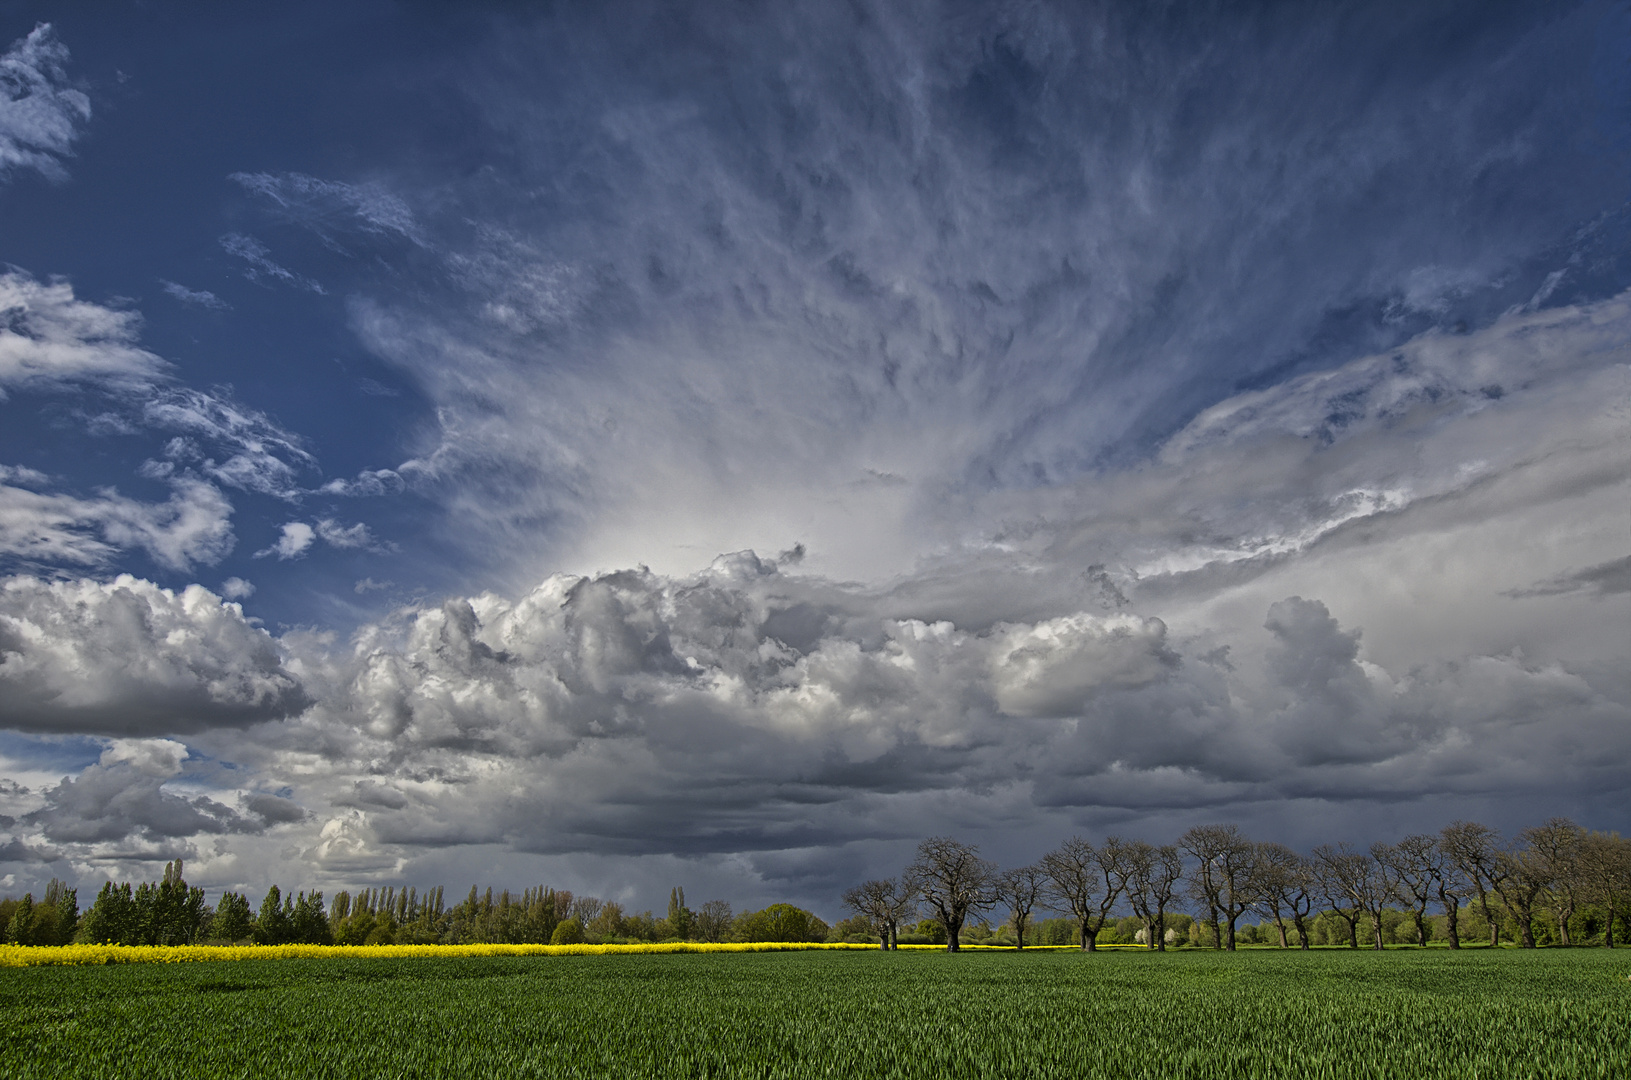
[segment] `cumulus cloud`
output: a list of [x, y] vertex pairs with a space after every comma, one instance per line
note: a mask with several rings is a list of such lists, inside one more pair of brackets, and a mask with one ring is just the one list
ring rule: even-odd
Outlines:
[[0, 402], [7, 390], [40, 389], [85, 382], [128, 388], [145, 386], [162, 377], [168, 366], [162, 359], [136, 345], [140, 320], [137, 314], [77, 299], [70, 284], [62, 281], [43, 283], [17, 269], [0, 274], [0, 310], [6, 314], [0, 329]]
[[363, 522], [346, 526], [333, 519], [323, 518], [311, 524], [301, 521], [290, 521], [281, 526], [281, 535], [271, 546], [255, 553], [256, 558], [274, 555], [280, 560], [294, 559], [304, 556], [318, 539], [332, 547], [344, 550], [363, 549], [381, 554], [395, 549], [378, 541]]
[[317, 535], [330, 546], [342, 549], [365, 549], [378, 552], [389, 550], [378, 542], [366, 524], [358, 523], [348, 526], [343, 525], [333, 519], [319, 519], [316, 523]]
[[65, 73], [70, 54], [49, 23], [41, 23], [0, 57], [0, 178], [20, 169], [34, 169], [53, 181], [67, 178], [61, 159], [70, 156], [81, 125], [91, 117], [90, 98], [73, 86]]
[[997, 702], [1004, 712], [1019, 716], [1078, 715], [1092, 695], [1106, 688], [1135, 688], [1156, 681], [1169, 673], [1179, 659], [1165, 644], [1166, 628], [1160, 620], [1123, 616], [1105, 617], [1079, 613], [1030, 626], [1001, 628], [996, 655]]
[[276, 642], [264, 631], [246, 621], [239, 607], [194, 584], [178, 593], [124, 574], [108, 584], [85, 580], [49, 582], [25, 575], [2, 580], [0, 595], [0, 725], [32, 731], [134, 735], [183, 733], [221, 726], [239, 726], [287, 715], [306, 704], [301, 682], [285, 665]]
[[298, 521], [291, 521], [282, 525], [280, 537], [270, 546], [255, 553], [256, 558], [274, 555], [280, 560], [286, 560], [301, 557], [307, 552], [314, 542], [317, 534], [311, 525]]
[[226, 579], [220, 586], [219, 593], [225, 600], [234, 601], [245, 599], [253, 595], [256, 590], [254, 584], [240, 577], [234, 576]]
[[[1521, 774], [1523, 785], [1554, 785], [1582, 737], [1596, 739], [1590, 785], [1603, 792], [1631, 709], [1598, 680], [1560, 664], [1468, 655], [1389, 672], [1363, 656], [1360, 629], [1345, 629], [1320, 600], [1289, 596], [1271, 604], [1256, 630], [1229, 636], [1240, 657], [1223, 665], [1215, 637], [1175, 639], [1162, 620], [1120, 609], [975, 628], [885, 614], [899, 599], [806, 577], [790, 577], [748, 552], [684, 579], [633, 570], [590, 577], [555, 576], [516, 601], [485, 594], [406, 611], [360, 632], [349, 658], [333, 657], [324, 696], [269, 752], [299, 762], [307, 793], [334, 808], [310, 857], [359, 868], [451, 843], [497, 843], [518, 851], [718, 854], [773, 851], [933, 830], [951, 805], [979, 828], [1001, 831], [1003, 819], [1058, 830], [1077, 814], [1176, 815], [1289, 799], [1360, 801], [1476, 793], [1496, 777]], [[1556, 746], [1534, 750], [1521, 768], [1503, 759], [1521, 732], [1543, 715], [1555, 726]], [[315, 774], [306, 747], [329, 746]]]

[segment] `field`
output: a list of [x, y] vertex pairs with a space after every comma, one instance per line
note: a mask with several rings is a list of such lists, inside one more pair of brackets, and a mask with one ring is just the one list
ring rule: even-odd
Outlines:
[[1057, 1077], [1490, 1077], [1626, 1077], [1631, 1069], [1631, 954], [1602, 950], [1365, 952], [1257, 950], [1239, 953], [1055, 953], [831, 952], [527, 957], [263, 959], [210, 963], [0, 969], [0, 1056], [8, 1076], [338, 1076]]

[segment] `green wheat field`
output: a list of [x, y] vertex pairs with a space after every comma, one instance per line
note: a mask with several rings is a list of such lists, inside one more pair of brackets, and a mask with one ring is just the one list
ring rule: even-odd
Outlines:
[[823, 952], [593, 956], [250, 960], [216, 963], [17, 968], [0, 971], [0, 1060], [11, 1077], [113, 1076], [718, 1077], [1278, 1077], [1508, 1078], [1631, 1077], [1631, 953], [1608, 950], [1315, 952], [1059, 953]]

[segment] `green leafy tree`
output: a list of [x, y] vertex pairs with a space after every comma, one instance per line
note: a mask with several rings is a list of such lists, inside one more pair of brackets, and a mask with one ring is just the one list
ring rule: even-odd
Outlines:
[[34, 945], [35, 904], [31, 893], [26, 893], [16, 907], [7, 930], [7, 940], [13, 944], [27, 946]]
[[228, 891], [223, 894], [217, 907], [209, 933], [215, 938], [228, 941], [239, 941], [249, 937], [253, 928], [251, 908], [246, 896]]
[[736, 918], [731, 936], [733, 940], [745, 942], [821, 942], [826, 940], [828, 928], [825, 923], [810, 912], [785, 903], [778, 903], [756, 912], [748, 912]]
[[302, 892], [295, 903], [290, 924], [291, 940], [298, 943], [321, 945], [330, 945], [334, 943], [332, 931], [323, 909], [323, 896], [319, 890], [309, 894]]
[[47, 887], [45, 899], [52, 913], [52, 931], [50, 945], [66, 945], [73, 941], [78, 928], [79, 914], [76, 888], [69, 888], [65, 882], [53, 878]]
[[674, 936], [683, 939], [690, 938], [693, 927], [693, 914], [689, 908], [685, 906], [684, 888], [676, 887], [671, 890], [668, 907], [667, 921]]
[[98, 943], [134, 944], [139, 927], [139, 918], [132, 887], [129, 883], [116, 884], [108, 880], [104, 884], [92, 906], [81, 921], [77, 937], [81, 942]]
[[559, 922], [554, 929], [549, 943], [553, 945], [563, 945], [582, 944], [585, 940], [582, 925], [574, 918], [568, 918]]
[[287, 943], [292, 937], [292, 911], [284, 902], [279, 887], [273, 884], [264, 898], [251, 935], [256, 945], [270, 945]]

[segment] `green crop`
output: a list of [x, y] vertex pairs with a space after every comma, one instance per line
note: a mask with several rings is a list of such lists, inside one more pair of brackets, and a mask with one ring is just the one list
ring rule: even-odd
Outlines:
[[1624, 1077], [1631, 1074], [1631, 957], [1606, 950], [1359, 952], [1271, 952], [1236, 953], [802, 953], [404, 959], [253, 960], [208, 964], [6, 969], [0, 976], [0, 1060], [11, 1077], [107, 1076], [742, 1077], [1400, 1077]]

